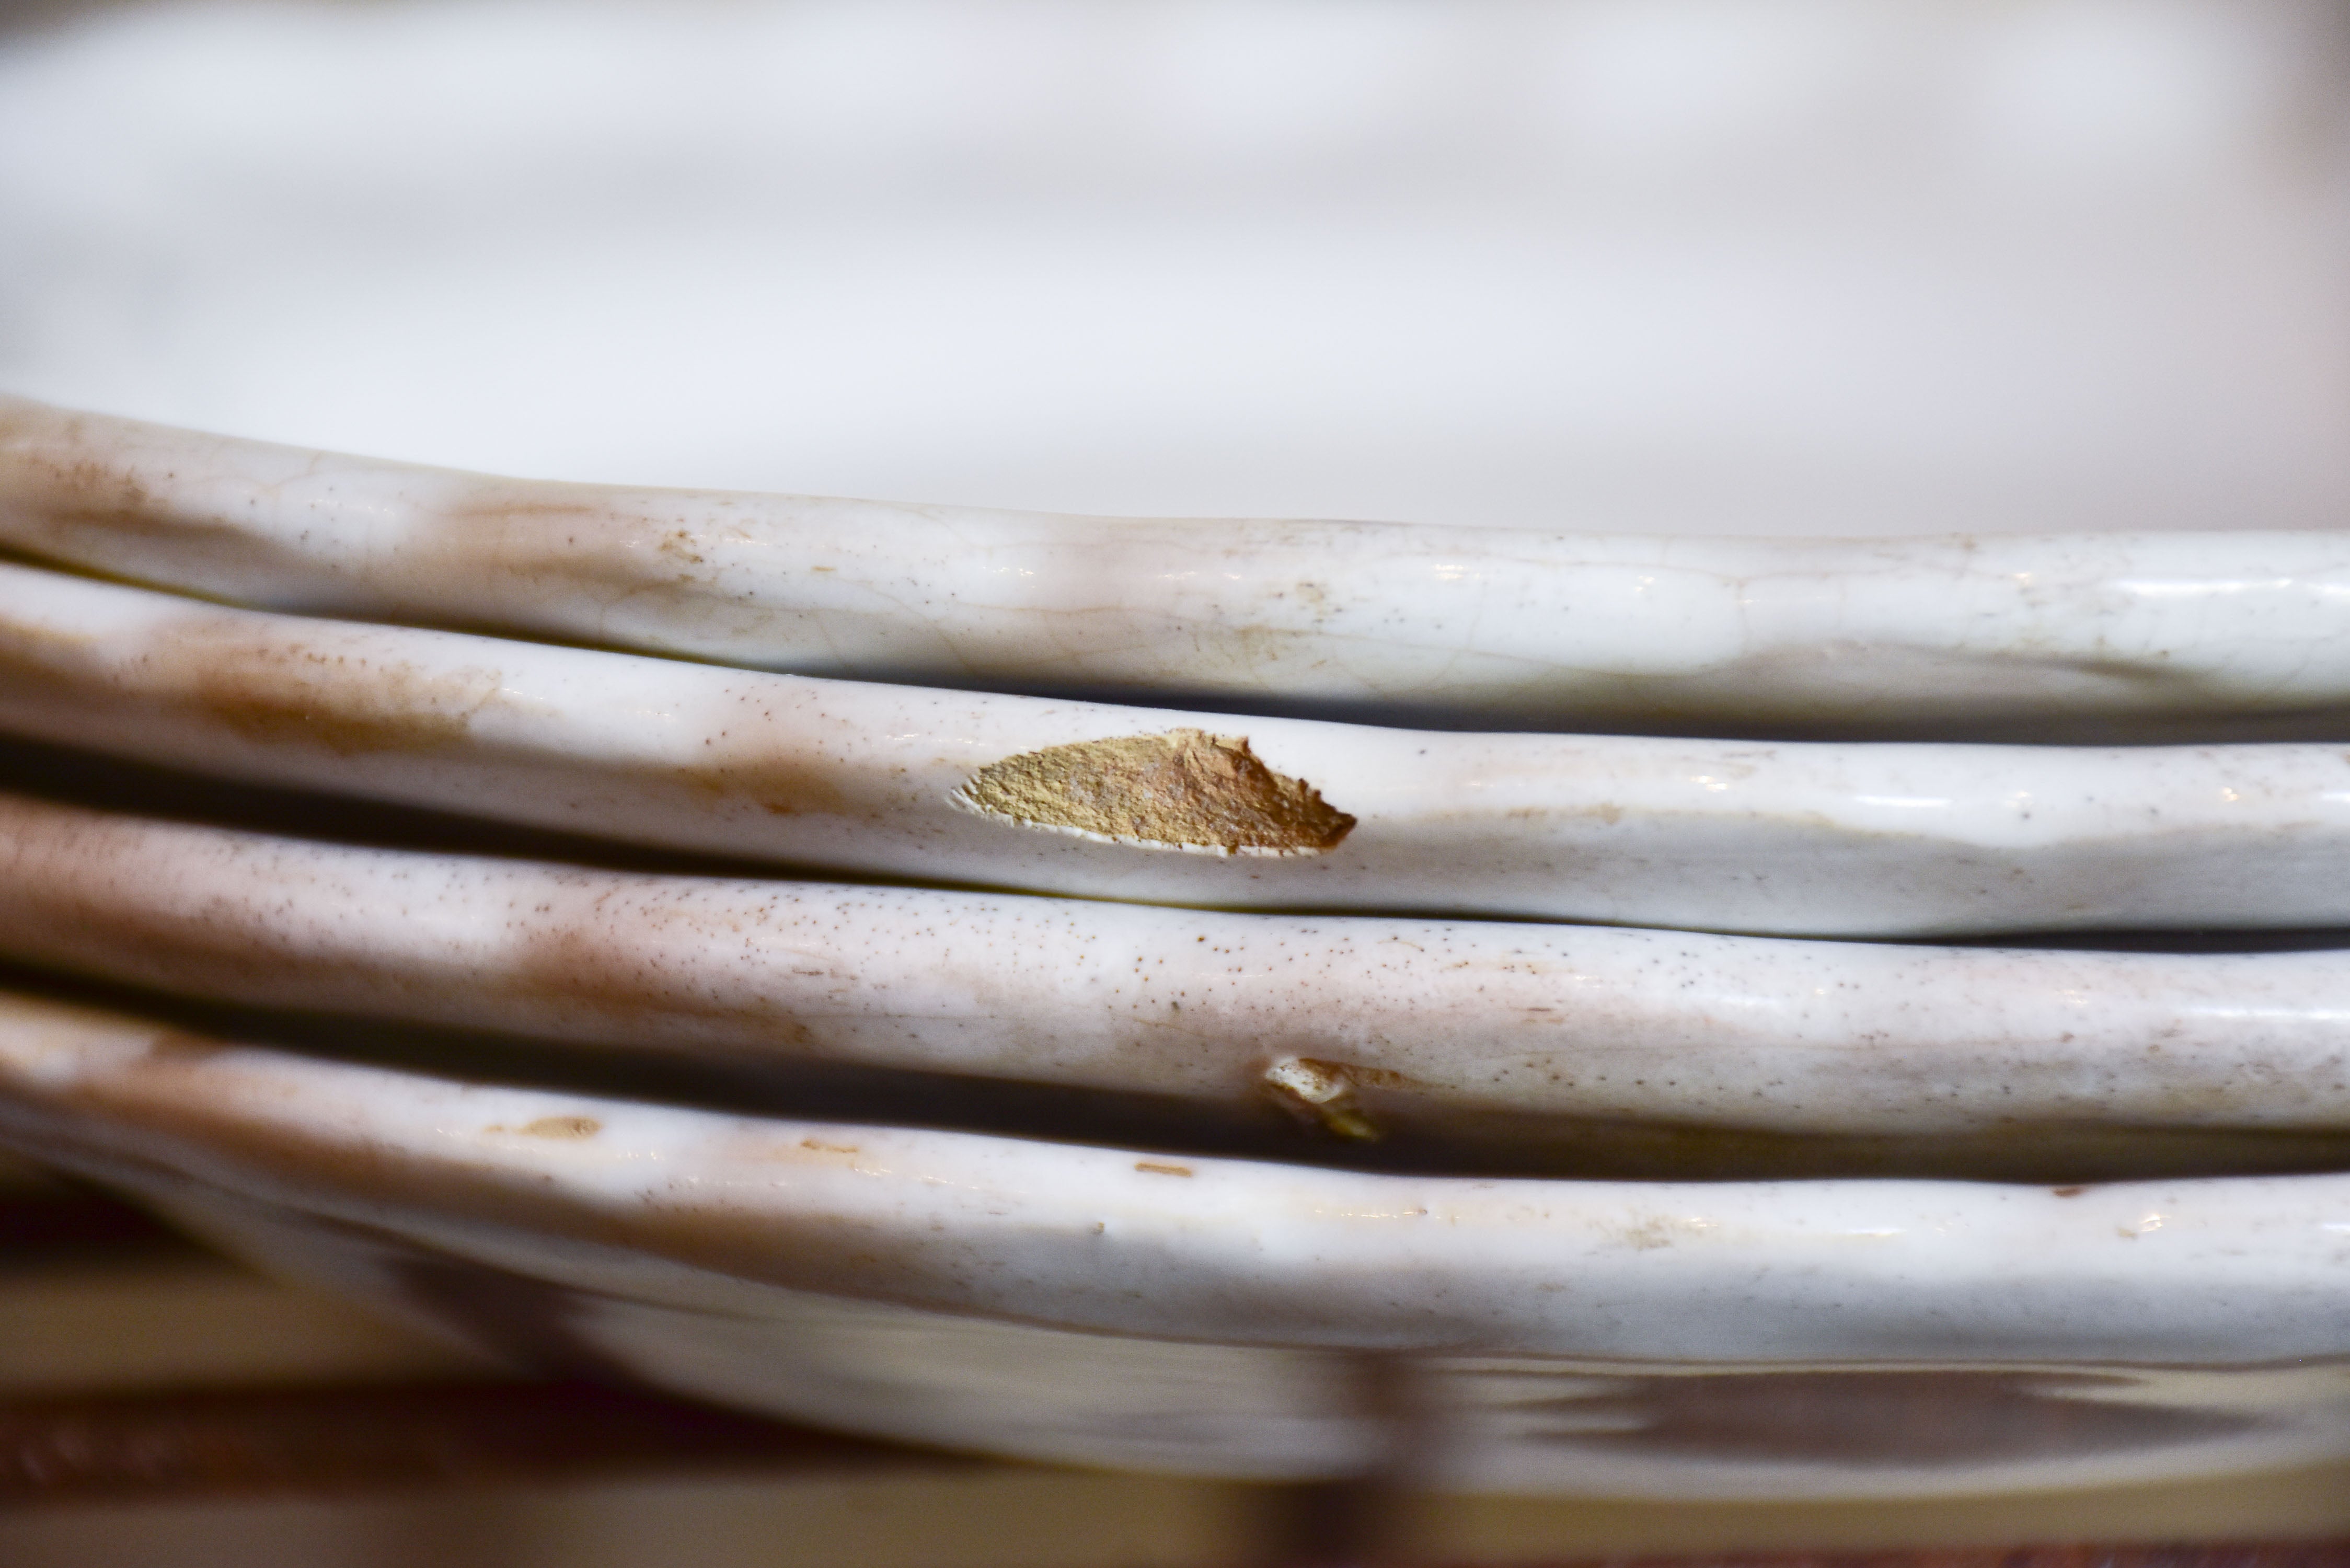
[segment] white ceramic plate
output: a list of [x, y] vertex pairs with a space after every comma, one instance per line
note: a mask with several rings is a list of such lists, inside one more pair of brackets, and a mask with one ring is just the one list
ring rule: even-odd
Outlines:
[[[1939, 0], [1882, 15], [1825, 0], [1357, 9], [1164, 0], [1105, 16], [1079, 1], [608, 6], [558, 22], [527, 0], [254, 8], [198, 1], [0, 36], [0, 387], [57, 402], [296, 443], [276, 450], [16, 412], [8, 538], [229, 593], [792, 663], [806, 671], [1030, 688], [1120, 684], [1222, 702], [1307, 700], [1555, 727], [1838, 726], [1916, 734], [2056, 721], [2190, 736], [2220, 720], [2343, 718], [2339, 524], [2350, 498], [2343, 139], [2334, 12], [2304, 0], [2193, 0], [2156, 12]], [[325, 449], [564, 478], [1006, 507], [1016, 513], [520, 486], [317, 456]], [[1106, 524], [1149, 515], [1409, 519], [1424, 526]], [[565, 573], [541, 546], [580, 524], [615, 537], [617, 559]]]
[[942, 1133], [749, 1118], [463, 1083], [213, 1044], [145, 1023], [15, 999], [0, 1010], [0, 1136], [17, 1149], [134, 1190], [236, 1251], [546, 1364], [599, 1366], [707, 1398], [897, 1437], [1042, 1459], [1231, 1475], [1330, 1476], [1376, 1465], [1399, 1442], [1431, 1479], [1471, 1488], [1679, 1497], [1897, 1496], [2221, 1473], [2350, 1453], [2350, 1178], [2253, 1179], [2054, 1189], [1912, 1182], [1679, 1185], [1459, 1180], [1373, 1176]]
[[186, 769], [457, 811], [631, 842], [756, 857], [807, 867], [1175, 904], [1497, 915], [1817, 936], [2350, 924], [2350, 752], [2324, 745], [2107, 748], [1736, 742], [1521, 734], [1473, 735], [1090, 704], [756, 673], [497, 639], [248, 612], [0, 563], [0, 729]]
[[[880, 1075], [863, 1104], [892, 1117], [972, 1126], [952, 1085], [975, 1079], [1168, 1097], [1208, 1129], [1261, 1127], [1267, 1150], [1317, 1151], [1274, 1106], [1338, 1134], [1323, 1158], [1388, 1134], [1378, 1158], [1535, 1172], [1889, 1171], [2082, 1175], [2308, 1168], [2350, 1157], [2350, 955], [2336, 951], [2201, 955], [1900, 947], [1477, 922], [1207, 913], [945, 891], [634, 874], [500, 858], [357, 847], [98, 813], [0, 794], [0, 955], [209, 1002], [470, 1028], [556, 1043], [567, 1055], [718, 1062], [788, 1079], [809, 1063]], [[1041, 1130], [1081, 1133], [1097, 1125], [1074, 1100]]]
[[1064, 517], [924, 505], [510, 482], [235, 441], [0, 400], [0, 544], [130, 578], [277, 608], [509, 630], [827, 677], [1274, 711], [1321, 710], [1448, 727], [1844, 732], [1949, 737], [2002, 730], [2043, 736], [2350, 732], [2350, 536], [2330, 532], [2113, 533], [2011, 537], [1719, 539], [1395, 524]]
[[[266, 449], [12, 411], [5, 524], [18, 546], [254, 599], [944, 681], [1197, 689], [1232, 709], [1363, 702], [1391, 722], [1431, 703], [1530, 722], [2124, 738], [2342, 732], [2339, 522], [2350, 499], [2340, 145], [2335, 13], [2287, 0], [2112, 11], [1946, 1], [1863, 15], [1834, 0], [1360, 11], [1292, 5], [644, 6], [197, 4], [0, 35], [0, 384], [49, 401], [295, 443]], [[0, 1121], [14, 1146], [138, 1190], [230, 1246], [524, 1354], [864, 1429], [1042, 1457], [1274, 1477], [1350, 1473], [1404, 1446], [1455, 1484], [1679, 1497], [1905, 1495], [2217, 1473], [2344, 1452], [2350, 1187], [2335, 1177], [2028, 1189], [1920, 1183], [1581, 1184], [1382, 1177], [957, 1134], [737, 1117], [325, 1064], [19, 1003], [0, 1025]], [[224, 770], [617, 829], [643, 800], [579, 815], [576, 749], [499, 770], [213, 735]], [[2281, 821], [2329, 832], [2332, 754], [2157, 757], [2135, 805], [2292, 846]], [[2257, 870], [2215, 838], [2201, 859], [2138, 863], [2163, 892], [2262, 922], [2337, 877], [2321, 857]], [[1147, 584], [1087, 553], [1103, 516], [1413, 517], [1430, 527], [1117, 528]], [[1944, 754], [1836, 828], [1904, 841], [1955, 781]], [[1020, 514], [667, 495], [677, 483], [798, 494], [941, 497]], [[332, 450], [630, 486], [591, 495], [323, 457]], [[614, 532], [583, 585], [540, 551], [572, 519]], [[1399, 567], [1326, 585], [1317, 548], [1394, 547]], [[1701, 923], [1805, 925], [1709, 885]], [[1684, 805], [1725, 782], [1704, 747], [1661, 772]], [[1995, 769], [1965, 776], [1971, 822], [2017, 826]], [[1039, 608], [1070, 618], [1064, 668], [1041, 668], [1027, 636]], [[452, 502], [483, 501], [515, 555], [446, 526]], [[1939, 909], [1966, 889], [1964, 832], [1940, 836]], [[746, 584], [789, 592], [747, 627], [713, 610]], [[92, 701], [77, 740], [162, 731]], [[1251, 553], [1211, 592], [1167, 580], [1215, 565], [1203, 543]], [[1743, 856], [1774, 805], [1713, 817]], [[1068, 840], [1065, 863], [1117, 866], [1130, 848]], [[679, 818], [766, 815], [752, 791]], [[1194, 879], [1247, 863], [1159, 856]]]

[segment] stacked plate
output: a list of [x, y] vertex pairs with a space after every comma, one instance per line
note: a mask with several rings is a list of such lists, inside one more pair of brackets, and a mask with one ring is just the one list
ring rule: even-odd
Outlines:
[[[2350, 490], [2341, 14], [2313, 0], [1854, 7], [1835, 0], [1420, 7], [812, 0], [709, 6], [288, 3], [55, 7], [0, 36], [0, 383], [63, 404], [301, 441], [301, 450], [0, 401], [0, 1141], [138, 1194], [233, 1251], [510, 1353], [869, 1432], [1051, 1459], [1267, 1478], [1402, 1471], [1447, 1486], [1675, 1498], [1914, 1495], [2217, 1474], [2350, 1455]], [[522, 483], [324, 454], [328, 447], [734, 493]], [[1066, 515], [747, 494], [769, 489], [986, 500]], [[1432, 524], [1121, 520], [1305, 512], [1435, 519]]]
[[504, 481], [0, 402], [1, 1137], [29, 1154], [133, 1191], [228, 1249], [515, 1354], [869, 1432], [1050, 1459], [1294, 1479], [1409, 1462], [1449, 1485], [1686, 1497], [1908, 1494], [2225, 1472], [2350, 1453], [2350, 537], [2306, 532], [1803, 542], [1329, 524], [1149, 522]]

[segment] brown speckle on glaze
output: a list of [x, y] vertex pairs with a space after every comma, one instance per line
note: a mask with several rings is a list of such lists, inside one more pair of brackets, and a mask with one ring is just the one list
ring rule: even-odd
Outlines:
[[[714, 943], [731, 917], [740, 918], [741, 905], [724, 906], [698, 919], [693, 907], [672, 900], [622, 896], [590, 903], [584, 919], [519, 920], [511, 934], [511, 971], [502, 990], [536, 1015], [571, 1021], [597, 1013], [629, 1022], [630, 1028], [660, 1031], [692, 1022], [716, 1026], [723, 1038], [755, 1037], [768, 1049], [808, 1048], [815, 1036], [795, 1014], [795, 997], [755, 986], [712, 986], [699, 965], [673, 974], [654, 957], [669, 939], [707, 946]], [[593, 875], [575, 878], [575, 885], [595, 889]]]
[[501, 675], [484, 667], [430, 670], [403, 661], [337, 652], [327, 647], [257, 640], [206, 620], [193, 623], [168, 640], [162, 658], [183, 668], [196, 704], [209, 718], [245, 739], [268, 744], [309, 743], [340, 755], [373, 753], [435, 751], [464, 742], [473, 716], [497, 695]]
[[777, 754], [681, 768], [677, 775], [688, 784], [722, 799], [743, 799], [774, 816], [802, 814], [847, 815], [851, 805], [822, 760]]
[[978, 770], [950, 797], [955, 804], [997, 820], [1144, 847], [1276, 856], [1316, 855], [1338, 845], [1357, 819], [1327, 805], [1311, 784], [1273, 771], [1253, 754], [1246, 737], [1218, 736], [1198, 729], [1179, 729], [1160, 734], [1086, 741], [1021, 753]]
[[813, 1152], [846, 1155], [854, 1155], [859, 1152], [858, 1147], [827, 1142], [812, 1137], [801, 1139], [801, 1147]]
[[176, 1030], [165, 1030], [156, 1033], [149, 1045], [148, 1055], [152, 1061], [192, 1064], [206, 1061], [226, 1053], [231, 1048], [222, 1042]]
[[1185, 1178], [1191, 1178], [1195, 1174], [1191, 1168], [1184, 1166], [1148, 1161], [1138, 1161], [1133, 1168], [1139, 1172]]
[[592, 1137], [602, 1130], [602, 1124], [597, 1118], [582, 1116], [568, 1115], [539, 1117], [518, 1129], [525, 1136], [567, 1139]]
[[1674, 1245], [1676, 1226], [1663, 1217], [1651, 1217], [1634, 1224], [1626, 1226], [1621, 1232], [1621, 1241], [1634, 1251], [1645, 1251], [1667, 1248]]
[[[0, 446], [6, 449], [9, 484], [25, 504], [30, 521], [45, 535], [71, 536], [89, 533], [153, 541], [166, 547], [192, 545], [221, 554], [260, 554], [250, 530], [156, 495], [134, 457], [106, 452], [105, 421], [23, 405], [0, 410]], [[164, 490], [174, 475], [161, 475]]]

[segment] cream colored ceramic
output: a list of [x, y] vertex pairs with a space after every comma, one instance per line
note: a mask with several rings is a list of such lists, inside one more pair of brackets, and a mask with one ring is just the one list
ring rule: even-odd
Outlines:
[[[1647, 1155], [1639, 1130], [1679, 1129], [1683, 1168], [1877, 1168], [2144, 1172], [2316, 1163], [2350, 1155], [2350, 952], [2175, 955], [1893, 947], [1478, 922], [1214, 914], [958, 892], [635, 875], [509, 860], [352, 847], [105, 815], [0, 795], [0, 955], [210, 1001], [463, 1026], [613, 1050], [775, 1065], [804, 1060], [1183, 1097], [1211, 1125], [1279, 1106], [1346, 1137], [1436, 1150], [1484, 1168], [1591, 1170]], [[1873, 1138], [1865, 1148], [1797, 1138], [1742, 1149], [1735, 1134]], [[902, 1114], [937, 1116], [936, 1090], [900, 1088]]]
[[[189, 2], [0, 26], [0, 728], [13, 783], [56, 797], [98, 772], [26, 737], [192, 775], [326, 791], [355, 838], [386, 802], [743, 860], [997, 890], [645, 877], [239, 836], [6, 801], [0, 925], [14, 958], [147, 988], [156, 1023], [0, 1002], [0, 1142], [135, 1192], [233, 1249], [534, 1359], [874, 1432], [1045, 1459], [1280, 1478], [1419, 1466], [1450, 1485], [1672, 1498], [1912, 1496], [2223, 1474], [2350, 1454], [2350, 1184], [2342, 1161], [2341, 958], [1908, 949], [1471, 920], [1490, 915], [1817, 935], [2344, 923], [2350, 908], [2344, 202], [2340, 16], [2313, 0], [1852, 7], [1839, 0], [1382, 8], [841, 0], [711, 6]], [[1685, 1180], [1753, 1170], [2048, 1175], [2043, 1184]], [[1463, 732], [1483, 727], [1729, 736], [1691, 742]], [[1956, 742], [2193, 742], [2126, 752]], [[1505, 1179], [1538, 1168], [1673, 1180]]]
[[1024, 1457], [1216, 1474], [1297, 1477], [1351, 1473], [1402, 1448], [1430, 1480], [1472, 1488], [1687, 1497], [1906, 1495], [2219, 1473], [2350, 1453], [2350, 1177], [2201, 1181], [2060, 1189], [1903, 1182], [1740, 1185], [1558, 1183], [1382, 1177], [963, 1135], [740, 1117], [460, 1083], [205, 1044], [132, 1021], [15, 999], [0, 1012], [0, 1136], [15, 1147], [133, 1190], [239, 1252], [551, 1364], [611, 1367], [664, 1387], [862, 1430]]
[[[1780, 933], [1862, 935], [2145, 927], [2350, 925], [2350, 751], [2316, 745], [2105, 749], [1722, 742], [1523, 734], [1460, 735], [814, 680], [487, 638], [244, 611], [0, 564], [0, 729], [188, 769], [419, 805], [635, 842], [755, 857], [804, 867], [1153, 902], [1486, 914]], [[1029, 793], [988, 793], [986, 780], [1027, 765]]]
[[2265, 718], [2350, 727], [2350, 540], [2332, 532], [1825, 540], [1716, 539], [1399, 524], [1103, 519], [797, 497], [633, 490], [490, 479], [200, 434], [0, 400], [0, 544], [120, 576], [276, 608], [511, 630], [830, 677], [1001, 691], [1128, 691], [1204, 703], [1338, 702], [1466, 722], [1555, 728], [1822, 726], [1908, 733], [2065, 718], [2234, 727]]

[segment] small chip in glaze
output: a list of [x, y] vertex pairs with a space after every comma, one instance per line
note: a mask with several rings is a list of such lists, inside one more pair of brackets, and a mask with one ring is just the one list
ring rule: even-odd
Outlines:
[[1357, 819], [1329, 805], [1310, 784], [1273, 771], [1254, 755], [1246, 738], [1216, 735], [1188, 727], [1158, 734], [1079, 742], [1021, 753], [977, 770], [950, 798], [957, 805], [1000, 821], [1139, 846], [1227, 855], [1290, 856], [1318, 854], [1339, 844]]

